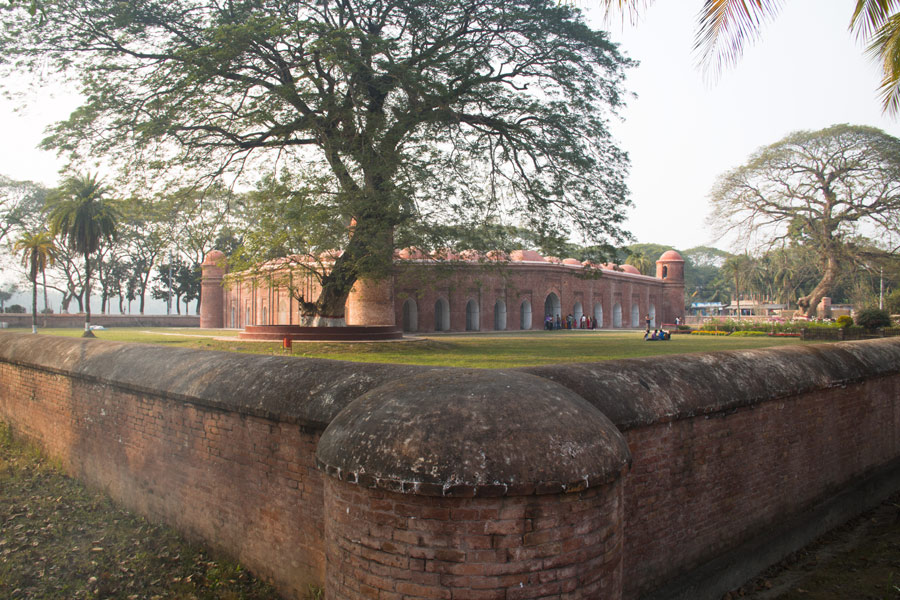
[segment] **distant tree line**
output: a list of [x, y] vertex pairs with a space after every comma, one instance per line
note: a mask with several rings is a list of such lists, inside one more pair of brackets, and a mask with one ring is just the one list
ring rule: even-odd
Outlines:
[[[135, 196], [119, 197], [115, 188], [89, 176], [71, 176], [56, 190], [37, 183], [0, 177], [0, 248], [10, 269], [20, 268], [20, 279], [39, 285], [43, 291], [42, 311], [50, 311], [47, 291], [55, 291], [61, 296], [60, 311], [86, 312], [88, 293], [100, 298], [100, 313], [144, 313], [147, 297], [167, 299], [171, 290], [174, 313], [187, 312], [190, 302], [199, 313], [200, 266], [207, 252], [214, 248], [233, 250], [240, 242], [237, 225], [241, 220], [241, 196], [219, 184], [202, 189], [186, 188], [165, 197], [144, 198]], [[77, 219], [86, 199], [99, 200], [101, 195], [103, 208], [111, 219], [97, 241], [84, 248], [75, 241], [88, 234]], [[0, 307], [10, 299], [12, 291], [8, 286], [0, 292]], [[99, 223], [98, 214], [86, 215], [84, 223]], [[171, 287], [168, 275], [172, 264]]]
[[[685, 309], [693, 303], [708, 302], [720, 302], [726, 305], [737, 299], [743, 299], [780, 304], [796, 307], [798, 299], [803, 297], [818, 284], [822, 277], [823, 269], [813, 249], [800, 245], [770, 249], [757, 254], [736, 254], [710, 246], [699, 246], [686, 249], [677, 249], [685, 261]], [[868, 240], [856, 239], [842, 248], [852, 267], [841, 271], [835, 282], [830, 295], [833, 303], [850, 304], [859, 307], [878, 307], [883, 290], [884, 308], [894, 314], [900, 313], [900, 258]], [[639, 268], [644, 275], [655, 274], [655, 259], [672, 247], [658, 244], [645, 243], [626, 246], [620, 253], [621, 261]]]

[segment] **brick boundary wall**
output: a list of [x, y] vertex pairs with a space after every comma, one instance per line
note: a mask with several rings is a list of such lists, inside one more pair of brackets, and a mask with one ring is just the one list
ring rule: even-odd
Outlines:
[[[745, 543], [757, 554], [768, 543], [774, 547], [771, 564], [812, 539], [800, 540], [798, 546], [785, 548], [769, 539], [785, 532], [781, 524], [808, 514], [820, 503], [885, 467], [897, 467], [900, 443], [900, 343], [886, 340], [729, 352], [706, 355], [659, 357], [651, 361], [625, 361], [527, 369], [574, 389], [611, 418], [625, 435], [632, 457], [632, 467], [625, 480], [624, 598], [636, 598], [677, 587], [675, 580]], [[734, 565], [755, 558], [737, 552], [731, 559], [729, 571], [707, 590], [708, 597], [717, 597], [755, 575]], [[849, 518], [866, 507], [838, 507]], [[696, 591], [683, 597], [704, 597]], [[865, 501], [877, 504], [880, 498], [874, 497]]]
[[[878, 471], [896, 465], [900, 450], [900, 340], [894, 339], [496, 371], [449, 369], [243, 355], [0, 332], [0, 417], [19, 433], [43, 444], [70, 472], [152, 519], [166, 520], [190, 535], [234, 556], [292, 598], [302, 598], [310, 585], [323, 586], [328, 598], [628, 598], [673, 592], [673, 583], [763, 534], [782, 534], [782, 526]], [[715, 588], [693, 597], [715, 597]]]

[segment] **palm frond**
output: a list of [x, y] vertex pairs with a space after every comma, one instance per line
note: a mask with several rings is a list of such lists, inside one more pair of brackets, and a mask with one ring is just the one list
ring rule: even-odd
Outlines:
[[858, 0], [851, 20], [850, 29], [855, 32], [858, 40], [868, 39], [876, 35], [900, 6], [900, 0]]
[[894, 14], [887, 19], [872, 37], [866, 51], [870, 58], [881, 65], [883, 73], [883, 78], [878, 90], [878, 95], [882, 102], [882, 106], [885, 113], [895, 116], [900, 114], [900, 14]]
[[699, 26], [694, 45], [694, 52], [698, 54], [698, 63], [708, 73], [717, 76], [723, 68], [734, 64], [741, 57], [746, 43], [755, 41], [760, 37], [762, 25], [776, 16], [783, 5], [784, 0], [706, 0], [698, 16]]
[[654, 0], [600, 0], [600, 5], [604, 10], [604, 18], [607, 23], [611, 22], [614, 15], [619, 14], [623, 22], [627, 14], [630, 24], [636, 24], [644, 10], [652, 4]]

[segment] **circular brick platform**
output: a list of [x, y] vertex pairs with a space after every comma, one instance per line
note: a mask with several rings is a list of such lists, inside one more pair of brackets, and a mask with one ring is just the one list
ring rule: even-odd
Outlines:
[[403, 333], [401, 328], [394, 326], [357, 326], [335, 327], [314, 327], [294, 325], [254, 325], [245, 327], [238, 337], [243, 340], [263, 340], [278, 341], [288, 338], [297, 341], [370, 341], [402, 339]]

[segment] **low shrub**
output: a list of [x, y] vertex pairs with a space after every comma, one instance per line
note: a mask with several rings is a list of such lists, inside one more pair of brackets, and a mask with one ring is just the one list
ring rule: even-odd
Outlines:
[[855, 321], [858, 326], [871, 330], [882, 327], [890, 327], [891, 321], [889, 313], [881, 309], [872, 307], [865, 308], [857, 312]]
[[804, 321], [794, 321], [758, 320], [754, 319], [740, 320], [730, 319], [722, 321], [707, 321], [702, 326], [703, 330], [722, 330], [731, 332], [746, 331], [754, 331], [766, 334], [779, 333], [799, 333], [802, 328], [815, 327], [835, 327], [830, 323], [819, 323]]
[[727, 331], [703, 330], [696, 330], [691, 332], [691, 335], [726, 336], [731, 334], [731, 332]]
[[766, 336], [770, 334], [764, 331], [747, 330], [745, 331], [735, 331], [730, 335], [737, 337], [745, 337]]
[[843, 315], [838, 317], [835, 322], [838, 327], [845, 328], [849, 327], [853, 325], [853, 318], [848, 315]]

